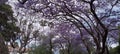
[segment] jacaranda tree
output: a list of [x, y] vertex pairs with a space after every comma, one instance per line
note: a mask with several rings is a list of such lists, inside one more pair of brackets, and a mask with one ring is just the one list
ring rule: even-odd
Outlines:
[[[55, 32], [63, 36], [68, 36], [70, 37], [68, 39], [72, 40], [71, 37], [71, 36], [75, 37], [74, 33], [72, 35], [72, 31], [73, 32], [80, 35], [77, 35], [81, 40], [83, 43], [88, 54], [109, 54], [108, 44], [112, 39], [117, 40], [118, 35], [118, 31], [117, 26], [119, 25], [120, 17], [119, 19], [120, 10], [119, 12], [120, 1], [118, 0], [86, 0], [17, 0], [20, 2], [16, 4], [16, 7], [27, 9], [27, 12], [28, 10], [30, 14], [36, 14], [36, 13], [42, 16], [43, 17], [39, 17], [42, 18], [50, 20], [55, 20], [55, 22], [53, 22], [55, 28], [60, 32]], [[91, 47], [94, 48], [94, 52], [92, 52]], [[89, 45], [90, 41], [92, 45], [90, 46]], [[80, 32], [75, 32], [77, 31], [79, 31]], [[74, 28], [71, 28], [72, 26]], [[60, 33], [61, 31], [63, 33]], [[70, 25], [71, 27], [69, 27]], [[68, 54], [70, 54], [69, 52]], [[57, 21], [59, 22], [56, 22]], [[68, 25], [65, 25], [66, 24]]]

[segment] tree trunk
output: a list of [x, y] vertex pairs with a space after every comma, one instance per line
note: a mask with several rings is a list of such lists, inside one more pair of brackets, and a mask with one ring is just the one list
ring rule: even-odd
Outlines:
[[52, 42], [52, 38], [50, 38], [50, 54], [54, 54], [52, 52], [53, 47]]
[[5, 41], [3, 37], [2, 36], [1, 34], [0, 36], [0, 54], [9, 54], [8, 48], [6, 44], [5, 45]]
[[108, 47], [106, 45], [106, 54], [110, 54], [109, 51]]

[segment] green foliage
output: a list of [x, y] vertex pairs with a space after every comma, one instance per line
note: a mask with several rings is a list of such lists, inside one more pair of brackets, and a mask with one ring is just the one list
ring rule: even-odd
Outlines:
[[34, 47], [36, 46], [32, 47], [33, 51], [32, 49], [29, 54], [49, 54], [49, 52], [48, 48], [44, 45], [40, 45], [38, 46]]
[[120, 50], [119, 52], [120, 48], [120, 46], [118, 46], [110, 50], [110, 54], [120, 54]]
[[16, 33], [19, 32], [20, 32], [20, 30], [15, 24], [16, 19], [13, 17], [13, 12], [11, 8], [12, 7], [6, 4], [2, 4], [1, 6], [0, 4], [0, 32], [2, 36], [3, 36], [6, 41], [10, 41], [10, 39], [14, 39], [15, 41], [16, 37]]
[[0, 11], [1, 11], [10, 15], [12, 15], [13, 12], [10, 5], [4, 4], [2, 5], [0, 5]]

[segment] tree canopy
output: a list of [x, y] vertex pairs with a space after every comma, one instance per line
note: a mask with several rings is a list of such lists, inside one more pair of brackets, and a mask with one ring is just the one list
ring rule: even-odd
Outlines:
[[[50, 52], [48, 53], [52, 54], [56, 49], [59, 49], [61, 54], [80, 54], [78, 53], [85, 54], [110, 54], [111, 43], [112, 44], [118, 43], [119, 37], [119, 31], [118, 27], [120, 26], [120, 1], [118, 0], [75, 0], [18, 0], [14, 3], [14, 7], [12, 12], [10, 5], [2, 4], [0, 7], [0, 27], [1, 34], [5, 39], [5, 40], [9, 41], [13, 40], [20, 40], [20, 44], [21, 43], [19, 51], [21, 51], [21, 54], [24, 52], [28, 44], [32, 41], [38, 42], [39, 46], [35, 49], [36, 51], [36, 52], [40, 50], [46, 51], [49, 49]], [[20, 29], [21, 30], [18, 39], [16, 37], [17, 31], [18, 33]], [[18, 28], [15, 24], [16, 19], [17, 19]], [[15, 19], [13, 16], [13, 10], [14, 12], [14, 16], [16, 16], [18, 17]], [[47, 44], [43, 46], [42, 44]], [[48, 48], [47, 50], [44, 48]], [[20, 27], [21, 28], [19, 29], [18, 27]], [[25, 49], [22, 51], [20, 50]], [[42, 52], [43, 51], [39, 52], [42, 53]], [[9, 37], [7, 38], [4, 37]], [[8, 0], [4, 0], [6, 1]]]

